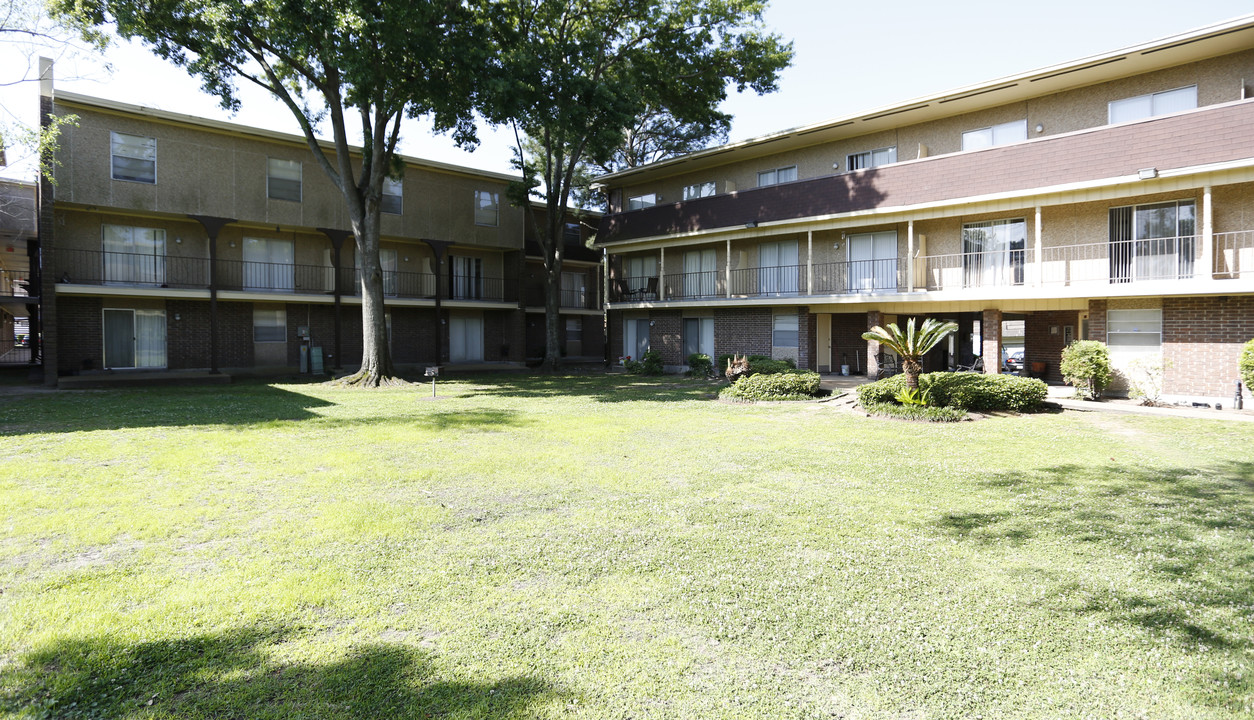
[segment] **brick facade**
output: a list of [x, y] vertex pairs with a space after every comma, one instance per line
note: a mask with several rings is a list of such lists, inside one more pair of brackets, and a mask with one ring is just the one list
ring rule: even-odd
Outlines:
[[1003, 315], [1000, 310], [992, 309], [987, 309], [982, 312], [981, 324], [982, 346], [982, 355], [984, 359], [984, 373], [989, 374], [1001, 374], [1001, 334]]
[[[881, 343], [875, 341], [866, 341], [866, 361], [867, 375], [873, 378], [878, 375], [879, 369], [879, 356]], [[865, 321], [866, 331], [883, 324], [883, 313], [873, 310], [867, 312]]]
[[713, 313], [715, 328], [715, 344], [718, 354], [738, 354], [743, 355], [754, 354], [770, 356], [772, 351], [773, 337], [773, 312], [771, 308], [758, 308], [715, 308]]
[[48, 372], [54, 381], [58, 374], [70, 374], [85, 370], [98, 370], [103, 368], [103, 330], [102, 299], [97, 297], [63, 296], [58, 299], [55, 333], [61, 340], [59, 349], [55, 356], [57, 364], [55, 371]]
[[808, 307], [798, 307], [799, 349], [797, 364], [800, 369], [813, 369], [817, 367], [817, 360], [815, 352], [816, 326], [816, 316], [810, 313]]
[[[1076, 339], [1079, 339], [1079, 311], [1049, 311], [1029, 313], [1025, 319], [1024, 374], [1038, 377], [1032, 370], [1032, 363], [1045, 363], [1045, 375], [1041, 378], [1047, 381], [1061, 383], [1063, 379], [1060, 370], [1061, 354], [1064, 347], [1064, 327], [1069, 326], [1075, 327]], [[1057, 335], [1052, 332], [1053, 327], [1058, 329]]]
[[676, 310], [669, 310], [663, 311], [655, 310], [650, 313], [652, 324], [650, 331], [650, 349], [660, 352], [663, 366], [677, 367], [685, 364], [686, 359], [683, 355], [683, 339], [682, 335], [683, 325], [682, 311]]
[[1254, 337], [1254, 296], [1163, 298], [1163, 328], [1164, 394], [1232, 398], [1238, 376], [1238, 360], [1244, 344]]
[[1089, 323], [1087, 339], [1106, 343], [1106, 313], [1108, 302], [1104, 300], [1090, 300], [1088, 306]]

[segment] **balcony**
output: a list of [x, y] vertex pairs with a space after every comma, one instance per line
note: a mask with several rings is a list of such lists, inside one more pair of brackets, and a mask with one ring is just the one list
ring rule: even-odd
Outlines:
[[11, 297], [30, 297], [31, 284], [29, 272], [0, 269], [0, 296]]

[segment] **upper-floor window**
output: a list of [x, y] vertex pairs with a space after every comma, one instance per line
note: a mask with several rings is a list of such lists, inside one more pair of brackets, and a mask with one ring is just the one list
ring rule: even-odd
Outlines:
[[292, 241], [269, 238], [244, 237], [243, 241], [242, 256], [243, 261], [242, 274], [242, 285], [245, 290], [286, 291], [290, 292], [295, 289], [294, 252]]
[[103, 266], [105, 283], [159, 285], [166, 284], [166, 235], [163, 229], [110, 225], [102, 226], [103, 236]]
[[300, 162], [273, 158], [268, 158], [267, 193], [268, 198], [300, 202], [302, 198], [302, 167]]
[[1108, 120], [1111, 124], [1141, 119], [1196, 108], [1197, 104], [1197, 85], [1108, 102]]
[[797, 165], [758, 172], [758, 186], [762, 187], [781, 183], [790, 182], [797, 180]]
[[855, 154], [847, 155], [847, 170], [851, 171], [872, 168], [897, 162], [897, 151], [895, 146]]
[[564, 244], [569, 245], [577, 245], [581, 244], [581, 233], [580, 224], [568, 222], [564, 224], [563, 237]]
[[962, 136], [962, 150], [973, 150], [1027, 140], [1027, 126], [1026, 119], [1024, 119], [964, 132]]
[[637, 210], [652, 207], [657, 204], [657, 197], [656, 192], [642, 195], [629, 197], [627, 210]]
[[685, 186], [683, 192], [683, 200], [685, 201], [714, 195], [716, 191], [716, 186], [715, 182], [712, 181]]
[[157, 154], [155, 138], [111, 132], [111, 179], [156, 184], [156, 164]]
[[403, 181], [399, 179], [385, 178], [383, 182], [381, 202], [381, 212], [391, 214], [402, 214], [403, 204]]
[[499, 226], [499, 193], [491, 191], [475, 190], [475, 202], [474, 219], [476, 225], [489, 226]]

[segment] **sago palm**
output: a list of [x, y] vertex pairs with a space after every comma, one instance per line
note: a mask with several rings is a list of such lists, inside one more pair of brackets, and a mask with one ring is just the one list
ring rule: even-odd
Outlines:
[[957, 331], [958, 327], [956, 323], [927, 318], [916, 332], [915, 318], [911, 318], [907, 321], [905, 334], [894, 322], [885, 327], [877, 326], [862, 335], [863, 339], [880, 343], [884, 347], [894, 352], [900, 357], [908, 388], [917, 389], [921, 366], [921, 358], [950, 334]]

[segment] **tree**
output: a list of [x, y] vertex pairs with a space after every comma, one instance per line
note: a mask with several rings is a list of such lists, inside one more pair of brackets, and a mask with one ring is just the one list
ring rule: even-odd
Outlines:
[[[155, 54], [187, 69], [227, 110], [239, 108], [236, 85], [241, 78], [271, 92], [297, 119], [315, 162], [342, 193], [361, 258], [363, 356], [360, 371], [338, 382], [370, 387], [397, 382], [387, 344], [379, 247], [382, 188], [385, 177], [399, 173], [395, 156], [402, 118], [430, 115], [437, 131], [452, 131], [458, 144], [473, 146], [476, 140], [471, 110], [475, 99], [473, 72], [485, 62], [471, 8], [458, 0], [433, 0], [428, 2], [349, 0], [193, 0], [48, 0], [53, 13], [93, 29], [112, 22], [123, 37], [142, 39]], [[333, 151], [328, 154], [314, 133], [323, 122], [329, 122]], [[352, 131], [360, 132], [360, 143], [349, 141]]]
[[1061, 358], [1060, 371], [1065, 381], [1075, 387], [1078, 392], [1083, 392], [1088, 399], [1098, 400], [1113, 378], [1113, 374], [1108, 347], [1100, 341], [1080, 340], [1072, 343], [1063, 350]]
[[711, 145], [725, 143], [730, 129], [730, 117], [723, 115], [714, 115], [689, 122], [679, 121], [668, 112], [655, 108], [647, 108], [624, 130], [622, 145], [614, 150], [608, 159], [595, 162], [596, 168], [605, 174], [637, 167], [701, 150]]
[[763, 0], [507, 0], [489, 3], [497, 53], [490, 96], [483, 110], [490, 121], [510, 123], [517, 139], [516, 162], [525, 179], [513, 196], [518, 203], [534, 192], [545, 201], [546, 212], [543, 227], [527, 202], [529, 219], [542, 250], [545, 269], [546, 347], [545, 370], [555, 369], [560, 358], [559, 309], [561, 272], [563, 263], [562, 230], [568, 204], [582, 167], [611, 162], [642, 117], [673, 118], [679, 125], [706, 128], [725, 126], [728, 117], [717, 109], [730, 87], [763, 93], [775, 90], [779, 72], [791, 62], [792, 46], [762, 29]]
[[941, 321], [932, 318], [926, 319], [916, 333], [916, 318], [909, 318], [904, 334], [894, 322], [885, 327], [876, 326], [862, 335], [863, 339], [879, 343], [900, 356], [908, 388], [918, 390], [922, 356], [931, 351], [945, 338], [959, 329], [956, 323]]

